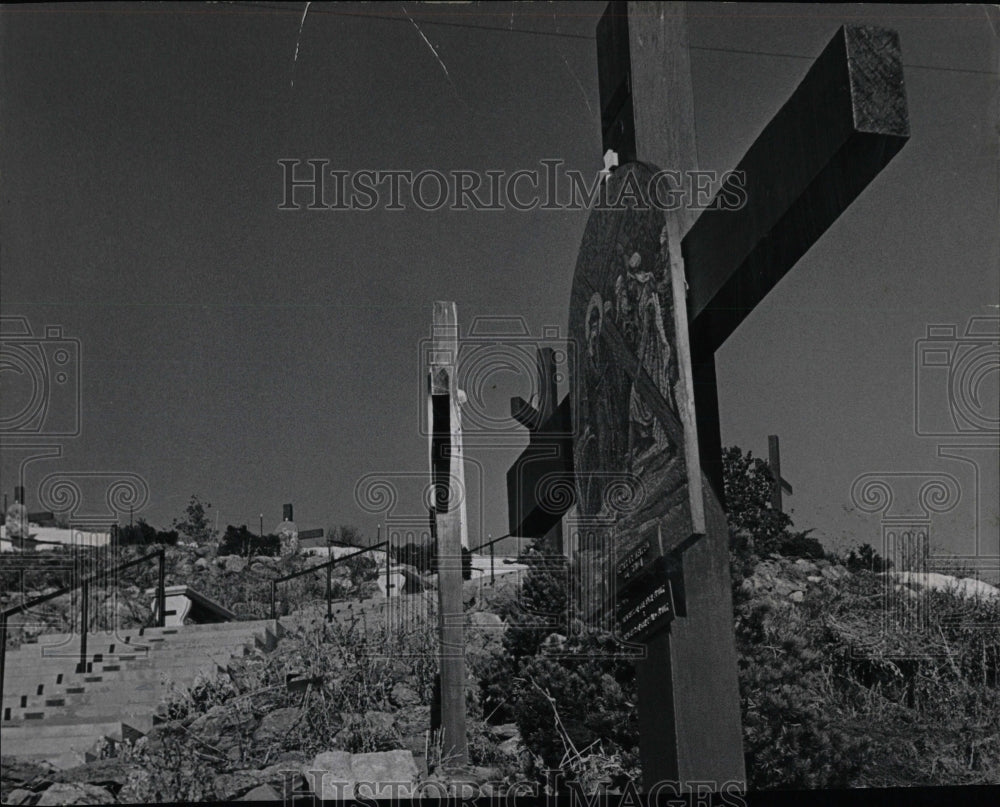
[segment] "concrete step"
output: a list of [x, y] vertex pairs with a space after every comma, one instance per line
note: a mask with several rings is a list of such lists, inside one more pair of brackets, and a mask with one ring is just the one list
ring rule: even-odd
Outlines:
[[219, 657], [178, 662], [174, 665], [154, 667], [120, 673], [96, 673], [69, 680], [64, 679], [62, 685], [42, 686], [40, 692], [38, 686], [29, 685], [21, 688], [4, 686], [3, 706], [18, 705], [14, 702], [25, 699], [29, 702], [51, 698], [65, 698], [94, 691], [111, 690], [125, 691], [149, 684], [157, 684], [162, 681], [172, 681], [179, 684], [192, 682], [198, 675], [213, 675], [223, 672], [230, 657], [221, 655]]
[[[110, 655], [135, 655], [161, 651], [173, 647], [202, 646], [221, 643], [234, 644], [259, 639], [266, 642], [268, 635], [275, 635], [265, 628], [243, 628], [238, 630], [220, 631], [216, 633], [205, 633], [140, 637], [128, 642], [120, 641], [94, 640], [95, 637], [88, 637], [87, 648], [88, 657], [95, 654]], [[15, 651], [8, 654], [11, 664], [57, 661], [80, 654], [80, 645], [77, 640], [68, 643], [47, 645], [40, 648], [33, 648], [27, 652]]]
[[101, 738], [108, 736], [122, 737], [122, 721], [118, 720], [97, 721], [75, 724], [39, 726], [35, 725], [13, 726], [6, 725], [0, 728], [0, 745], [9, 753], [22, 759], [46, 760], [59, 769], [66, 769], [86, 763], [85, 753]]
[[255, 646], [269, 652], [284, 629], [276, 620], [123, 631], [113, 635], [88, 635], [87, 672], [76, 673], [79, 660], [79, 637], [46, 635], [41, 644], [23, 646], [7, 655], [0, 736], [5, 752], [29, 759], [44, 759], [61, 768], [84, 763], [86, 753], [101, 736], [122, 737], [122, 723], [143, 734], [152, 727], [154, 711], [171, 690], [189, 687], [201, 673], [210, 675], [223, 671], [233, 658], [250, 653]]
[[[263, 620], [254, 620], [211, 623], [166, 627], [153, 627], [121, 629], [113, 633], [102, 634], [110, 641], [116, 640], [133, 642], [142, 637], [181, 635], [194, 635], [202, 633], [210, 633], [214, 634], [244, 628], [254, 628], [261, 629], [274, 625], [274, 620], [267, 619]], [[57, 634], [43, 634], [36, 643], [23, 644], [21, 648], [38, 647], [53, 644], [61, 644], [76, 638], [76, 633], [59, 633]], [[102, 633], [93, 633], [92, 636], [98, 636]]]
[[[119, 643], [94, 647], [88, 643], [87, 662], [100, 662], [117, 659], [138, 660], [168, 653], [175, 653], [218, 647], [247, 648], [260, 647], [267, 649], [276, 641], [276, 633], [268, 630], [263, 632], [253, 631], [227, 632], [217, 636], [180, 637], [140, 646]], [[27, 670], [44, 674], [79, 661], [79, 647], [69, 647], [51, 648], [47, 656], [9, 654], [5, 662], [5, 667], [8, 672]]]
[[[75, 686], [45, 689], [40, 696], [35, 688], [30, 694], [13, 691], [3, 697], [3, 709], [24, 709], [34, 711], [87, 702], [92, 696], [127, 697], [131, 693], [142, 693], [155, 691], [168, 692], [172, 683], [176, 687], [189, 687], [199, 675], [216, 675], [223, 669], [218, 662], [209, 661], [203, 663], [180, 665], [172, 668], [137, 671], [119, 678], [107, 678], [103, 676], [89, 676], [100, 679]], [[62, 704], [52, 703], [61, 700]]]
[[228, 665], [236, 654], [227, 649], [210, 652], [201, 652], [197, 654], [169, 656], [162, 659], [130, 662], [119, 664], [94, 664], [85, 672], [76, 673], [75, 666], [67, 666], [68, 672], [63, 674], [61, 680], [59, 675], [44, 677], [22, 673], [12, 676], [4, 682], [4, 701], [10, 696], [37, 696], [55, 692], [65, 692], [70, 688], [75, 688], [99, 681], [117, 681], [124, 680], [131, 676], [148, 677], [150, 673], [170, 673], [187, 668], [200, 668], [214, 669]]

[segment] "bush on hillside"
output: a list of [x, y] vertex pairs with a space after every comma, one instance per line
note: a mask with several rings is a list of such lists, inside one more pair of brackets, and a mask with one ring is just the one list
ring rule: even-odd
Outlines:
[[263, 555], [275, 557], [280, 556], [281, 552], [280, 536], [272, 534], [262, 536], [252, 533], [245, 524], [238, 528], [231, 525], [228, 525], [216, 553], [220, 556], [231, 555], [237, 555], [245, 557], [251, 557]]

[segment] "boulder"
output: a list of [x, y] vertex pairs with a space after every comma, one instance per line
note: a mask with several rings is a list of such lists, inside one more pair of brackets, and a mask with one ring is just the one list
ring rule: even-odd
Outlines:
[[2, 803], [12, 805], [33, 805], [41, 795], [30, 790], [20, 789], [14, 789], [4, 799]]
[[44, 792], [36, 804], [40, 807], [56, 807], [60, 805], [76, 805], [113, 804], [115, 800], [111, 793], [105, 789], [100, 787], [83, 783], [55, 783]]
[[320, 753], [309, 763], [303, 765], [302, 773], [310, 790], [324, 801], [330, 799], [348, 799], [353, 797], [353, 776], [351, 766], [351, 754], [344, 751], [329, 751]]
[[403, 750], [353, 754], [351, 761], [351, 770], [355, 786], [359, 791], [359, 795], [369, 795], [374, 798], [406, 797], [412, 795], [412, 788], [418, 778], [418, 769], [411, 752]]
[[353, 799], [357, 796], [379, 798], [410, 797], [419, 774], [412, 752], [403, 750], [352, 754], [341, 751], [323, 752], [301, 768], [311, 791], [323, 799]]
[[198, 572], [204, 572], [210, 570], [210, 564], [208, 560], [204, 557], [199, 557], [194, 564], [194, 570]]

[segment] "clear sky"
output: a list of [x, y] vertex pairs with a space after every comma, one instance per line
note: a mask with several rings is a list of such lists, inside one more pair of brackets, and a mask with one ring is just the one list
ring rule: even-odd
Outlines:
[[[140, 514], [166, 527], [196, 491], [213, 504], [220, 522], [273, 528], [290, 500], [300, 529], [355, 522], [372, 535], [380, 518], [356, 506], [355, 485], [365, 474], [380, 473], [405, 488], [396, 515], [421, 511], [411, 483], [427, 471], [427, 445], [422, 430], [421, 340], [428, 338], [433, 299], [456, 300], [463, 333], [475, 318], [521, 317], [534, 337], [551, 325], [565, 334], [573, 269], [587, 211], [282, 210], [282, 159], [323, 158], [340, 170], [516, 171], [550, 157], [589, 175], [602, 166], [594, 30], [605, 3], [580, 3], [311, 5], [303, 23], [303, 4], [196, 4], [13, 6], [0, 10], [0, 275], [3, 315], [25, 317], [42, 345], [47, 325], [80, 342], [81, 435], [60, 441], [62, 456], [28, 465], [29, 507], [38, 507], [37, 487], [52, 472], [91, 480], [129, 472], [147, 481], [150, 498]], [[921, 436], [915, 426], [915, 396], [948, 421], [948, 373], [914, 364], [928, 325], [953, 324], [958, 332], [943, 349], [952, 365], [982, 342], [962, 338], [970, 318], [999, 316], [997, 13], [985, 6], [695, 5], [688, 10], [700, 168], [732, 169], [841, 24], [862, 22], [897, 28], [901, 37], [912, 139], [734, 334], [718, 354], [723, 441], [766, 456], [768, 433], [779, 433], [793, 519], [832, 547], [880, 539], [879, 515], [862, 515], [851, 501], [852, 482], [866, 472], [951, 478], [959, 491], [953, 508], [933, 521], [935, 551], [998, 556], [997, 370], [988, 348], [974, 401], [987, 430]], [[471, 543], [507, 533], [505, 472], [519, 447], [469, 449]], [[530, 379], [498, 370], [477, 393], [486, 412], [503, 418], [509, 396], [530, 394]], [[31, 397], [20, 376], [3, 366], [3, 418], [12, 419]], [[0, 486], [9, 493], [27, 449], [13, 447], [6, 435]], [[898, 494], [899, 513], [919, 512]]]

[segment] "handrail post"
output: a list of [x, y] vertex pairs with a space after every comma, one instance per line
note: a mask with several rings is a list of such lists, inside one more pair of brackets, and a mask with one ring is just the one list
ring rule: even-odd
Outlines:
[[165, 549], [161, 548], [158, 553], [158, 562], [159, 566], [158, 573], [158, 588], [157, 593], [158, 615], [158, 627], [165, 627]]
[[387, 601], [390, 597], [391, 578], [390, 569], [391, 565], [390, 550], [391, 545], [388, 539], [387, 541], [385, 550], [386, 556], [386, 595]]
[[81, 596], [81, 626], [80, 649], [80, 664], [77, 672], [86, 673], [87, 669], [86, 663], [87, 649], [87, 638], [89, 618], [89, 580], [84, 579], [82, 583]]
[[6, 611], [0, 614], [0, 704], [2, 704], [3, 690], [6, 659], [6, 647], [8, 627], [8, 621]]
[[276, 604], [275, 600], [276, 594], [276, 585], [273, 579], [270, 584], [271, 613], [271, 619], [276, 621]]
[[494, 568], [494, 545], [492, 542], [490, 545], [490, 574], [491, 586], [495, 585]]
[[328, 622], [332, 620], [332, 565], [327, 563], [326, 570], [326, 590], [327, 612], [326, 617]]

